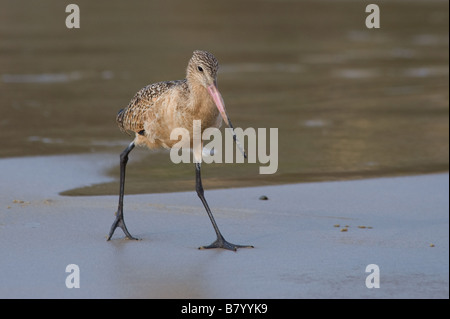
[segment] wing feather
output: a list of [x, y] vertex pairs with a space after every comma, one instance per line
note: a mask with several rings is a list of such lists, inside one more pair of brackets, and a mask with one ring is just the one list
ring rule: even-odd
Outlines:
[[137, 92], [131, 100], [126, 108], [120, 110], [117, 115], [116, 121], [121, 131], [125, 132], [131, 135], [134, 133], [142, 134], [144, 129], [145, 114], [164, 93], [175, 86], [185, 84], [187, 80], [178, 80], [176, 81], [172, 81], [160, 82], [148, 85]]

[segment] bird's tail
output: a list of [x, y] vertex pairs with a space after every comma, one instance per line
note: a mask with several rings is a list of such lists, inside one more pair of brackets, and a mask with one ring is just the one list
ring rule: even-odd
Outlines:
[[119, 128], [122, 132], [126, 133], [131, 136], [133, 135], [133, 131], [127, 126], [126, 116], [127, 118], [127, 109], [125, 108], [121, 109], [120, 109], [116, 117], [116, 122]]
[[125, 109], [120, 109], [117, 114], [116, 118], [116, 122], [118, 126], [122, 132], [127, 132], [127, 131], [124, 127], [124, 121]]

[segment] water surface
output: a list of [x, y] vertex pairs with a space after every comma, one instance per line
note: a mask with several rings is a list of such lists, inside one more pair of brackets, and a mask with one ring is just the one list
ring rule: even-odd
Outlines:
[[[219, 85], [233, 123], [243, 128], [275, 127], [279, 129], [279, 169], [275, 175], [258, 175], [259, 164], [204, 164], [203, 174], [206, 188], [316, 181], [446, 171], [449, 164], [449, 26], [448, 1], [378, 1], [381, 11], [381, 29], [367, 29], [365, 25], [365, 4], [360, 1], [232, 1], [220, 2], [198, 1], [77, 1], [81, 11], [81, 28], [69, 30], [65, 26], [65, 3], [60, 1], [26, 1], [0, 0], [0, 130], [1, 138], [0, 157], [82, 153], [102, 153], [106, 156], [118, 156], [131, 140], [119, 131], [115, 123], [116, 112], [127, 104], [137, 90], [150, 83], [184, 78], [186, 65], [194, 49], [203, 49], [213, 52], [220, 61]], [[161, 192], [194, 189], [194, 166], [187, 164], [176, 165], [170, 162], [168, 152], [137, 150], [132, 152], [127, 174], [127, 193]], [[117, 181], [69, 191], [65, 194], [117, 194]], [[108, 169], [108, 174], [118, 176], [118, 166]]]

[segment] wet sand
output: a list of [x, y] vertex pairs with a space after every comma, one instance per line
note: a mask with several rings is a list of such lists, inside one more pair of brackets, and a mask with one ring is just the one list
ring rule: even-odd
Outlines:
[[[236, 252], [218, 250], [202, 251], [196, 248], [214, 241], [214, 232], [195, 192], [188, 192], [125, 196], [125, 214], [128, 228], [140, 241], [125, 240], [119, 229], [109, 243], [105, 237], [114, 218], [117, 202], [117, 196], [68, 197], [59, 195], [61, 191], [86, 184], [110, 181], [102, 173], [105, 167], [114, 164], [109, 154], [0, 159], [0, 298], [449, 298], [449, 173], [352, 181], [312, 183], [206, 191], [206, 196], [225, 237], [232, 242], [255, 245], [255, 249], [243, 249]], [[80, 288], [68, 289], [65, 284], [67, 264], [78, 264], [80, 271]], [[365, 268], [370, 264], [378, 264], [380, 271], [380, 288], [367, 289]], [[268, 200], [258, 200], [261, 195], [267, 196]]]

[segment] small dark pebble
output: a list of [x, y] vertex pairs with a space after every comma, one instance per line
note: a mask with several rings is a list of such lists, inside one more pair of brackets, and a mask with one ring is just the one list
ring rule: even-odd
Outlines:
[[259, 197], [259, 200], [268, 200], [268, 197], [264, 195], [263, 195]]

